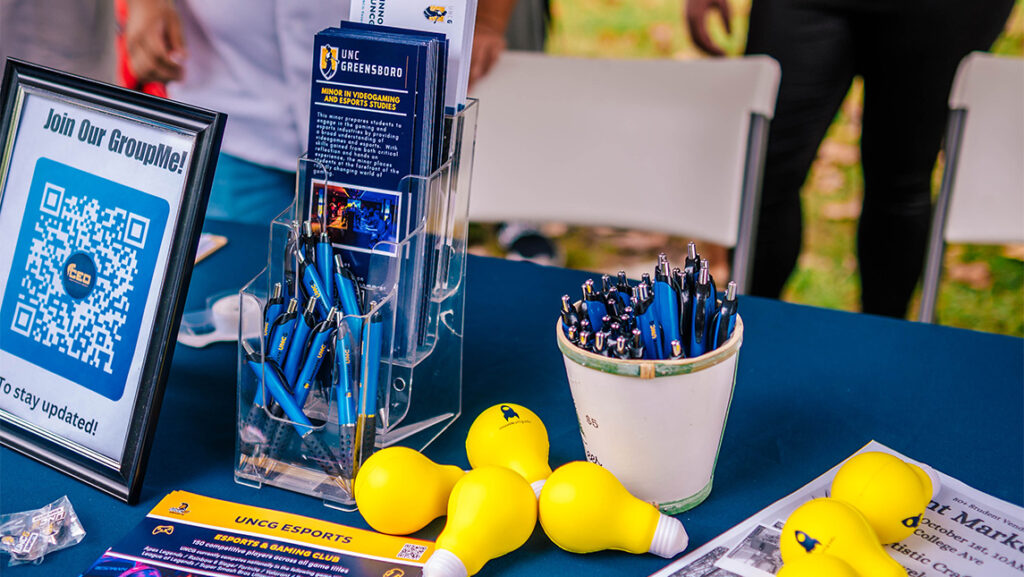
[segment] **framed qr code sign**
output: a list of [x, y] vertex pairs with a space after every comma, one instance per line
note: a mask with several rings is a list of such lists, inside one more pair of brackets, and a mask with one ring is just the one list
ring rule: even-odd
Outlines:
[[0, 93], [0, 415], [0, 442], [132, 504], [137, 501], [188, 286], [225, 119], [224, 115], [156, 98], [13, 59], [7, 61]]

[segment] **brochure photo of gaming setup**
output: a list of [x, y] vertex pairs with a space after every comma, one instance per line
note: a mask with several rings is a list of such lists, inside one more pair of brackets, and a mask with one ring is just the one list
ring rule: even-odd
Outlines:
[[[681, 254], [662, 253], [651, 270], [585, 272], [467, 255], [470, 208], [477, 191], [473, 167], [501, 163], [490, 154], [486, 91], [468, 96], [477, 0], [435, 5], [404, 0], [352, 0], [348, 12], [322, 21], [301, 53], [311, 84], [301, 99], [309, 127], [294, 165], [294, 199], [276, 218], [257, 224], [221, 220], [206, 213], [232, 115], [10, 58], [0, 93], [0, 553], [0, 574], [95, 577], [450, 577], [522, 575], [655, 575], [663, 577], [836, 577], [1011, 576], [1024, 572], [1024, 350], [1019, 339], [829, 311], [746, 296], [746, 272], [733, 266], [734, 280], [716, 280], [697, 241]], [[752, 110], [734, 147], [761, 154], [767, 128]], [[504, 202], [527, 202], [541, 172], [519, 165]], [[550, 114], [571, 116], [573, 106], [525, 92]], [[757, 168], [736, 190], [759, 188]], [[731, 226], [742, 229], [754, 213], [742, 209]], [[515, 74], [513, 57], [494, 74]]]

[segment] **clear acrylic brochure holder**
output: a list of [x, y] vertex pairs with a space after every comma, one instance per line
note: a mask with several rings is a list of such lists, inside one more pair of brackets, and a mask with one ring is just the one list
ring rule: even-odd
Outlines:
[[[428, 177], [406, 176], [396, 191], [411, 208], [408, 233], [395, 242], [378, 241], [369, 257], [360, 314], [343, 314], [323, 329], [329, 330], [322, 365], [298, 410], [285, 411], [278, 399], [281, 372], [262, 362], [272, 349], [264, 316], [240, 316], [235, 481], [250, 486], [272, 485], [321, 498], [327, 506], [353, 509], [352, 484], [360, 463], [379, 448], [399, 444], [421, 451], [453, 422], [461, 412], [464, 297], [469, 198], [478, 104], [472, 99], [458, 114], [446, 117], [445, 162]], [[240, 310], [265, 309], [276, 284], [281, 283], [286, 302], [303, 280], [293, 252], [301, 222], [314, 205], [313, 192], [319, 182], [335, 184], [321, 164], [303, 157], [298, 162], [296, 202], [270, 224], [268, 265], [240, 291]]]

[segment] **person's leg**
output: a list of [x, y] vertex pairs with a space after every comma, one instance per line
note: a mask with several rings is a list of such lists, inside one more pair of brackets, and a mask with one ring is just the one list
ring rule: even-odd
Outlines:
[[211, 219], [260, 224], [268, 224], [293, 201], [295, 186], [295, 173], [289, 172], [252, 163], [231, 155], [220, 153], [206, 213], [206, 218]]
[[800, 252], [802, 232], [800, 190], [826, 131], [846, 94], [854, 74], [852, 37], [845, 14], [820, 5], [825, 3], [802, 0], [753, 0], [746, 53], [751, 54], [767, 54], [780, 62], [782, 74], [774, 118], [771, 122], [766, 155], [750, 294], [778, 298], [786, 281], [794, 269]]
[[[513, 260], [524, 260], [546, 265], [564, 265], [564, 257], [560, 253], [554, 239], [549, 238], [541, 231], [539, 222], [523, 221], [499, 222], [497, 230], [497, 238], [499, 245], [506, 251], [506, 258]], [[550, 7], [547, 0], [519, 0], [510, 16], [506, 32], [507, 49], [523, 51], [544, 52], [550, 20]]]
[[518, 0], [509, 18], [505, 36], [508, 50], [519, 50], [543, 52], [547, 37], [550, 18], [550, 10], [547, 0]]
[[857, 52], [862, 61], [865, 84], [865, 106], [863, 118], [862, 155], [865, 182], [864, 203], [859, 225], [857, 244], [862, 283], [862, 308], [864, 312], [903, 318], [923, 267], [931, 218], [931, 177], [946, 125], [949, 93], [958, 62], [971, 51], [988, 49], [1004, 25], [1013, 0], [988, 0], [981, 2], [942, 0], [913, 11], [908, 9], [859, 23]]

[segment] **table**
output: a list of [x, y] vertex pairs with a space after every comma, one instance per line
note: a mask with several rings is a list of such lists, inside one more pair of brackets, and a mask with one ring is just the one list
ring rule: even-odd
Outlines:
[[[988, 493], [1019, 505], [1024, 504], [1024, 341], [1015, 338], [796, 305], [745, 296], [739, 299], [745, 334], [735, 392], [711, 494], [701, 506], [680, 516], [695, 548], [819, 475], [873, 439]], [[0, 512], [7, 513], [39, 507], [68, 494], [88, 533], [76, 547], [53, 554], [41, 565], [1, 570], [14, 576], [76, 575], [129, 532], [166, 493], [177, 489], [366, 528], [359, 514], [332, 510], [310, 497], [271, 487], [256, 490], [233, 482], [236, 346], [224, 342], [200, 350], [177, 346], [139, 505], [131, 507], [7, 449], [0, 449]], [[589, 273], [479, 257], [468, 258], [463, 414], [425, 453], [436, 461], [468, 468], [463, 439], [478, 412], [498, 402], [518, 403], [535, 410], [549, 429], [552, 466], [584, 458], [575, 412], [552, 328], [562, 293], [576, 294]], [[570, 555], [550, 543], [539, 526], [523, 548], [487, 564], [479, 575], [648, 575], [669, 562], [654, 556], [610, 552]], [[201, 308], [206, 296], [235, 289], [257, 272], [266, 249], [266, 228], [213, 222], [206, 228], [229, 237], [229, 244], [195, 268], [186, 310]], [[434, 539], [443, 527], [442, 518], [413, 536]]]

